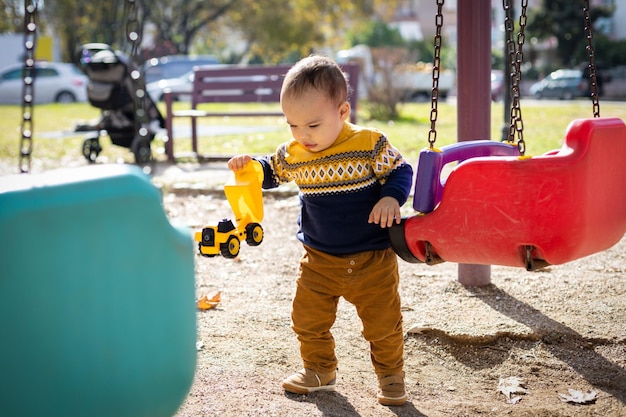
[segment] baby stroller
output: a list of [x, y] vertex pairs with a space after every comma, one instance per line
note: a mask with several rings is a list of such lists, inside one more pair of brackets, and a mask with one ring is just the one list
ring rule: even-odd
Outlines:
[[[157, 107], [146, 93], [143, 103], [136, 96], [135, 92], [144, 84], [142, 75], [136, 80], [131, 79], [131, 72], [137, 70], [135, 66], [123, 53], [113, 50], [109, 45], [100, 43], [90, 43], [81, 46], [78, 53], [79, 66], [88, 77], [87, 96], [91, 105], [102, 110], [102, 116], [98, 124], [77, 126], [76, 131], [87, 131], [91, 132], [84, 139], [82, 148], [83, 154], [88, 161], [94, 162], [102, 150], [100, 143], [100, 137], [104, 132], [108, 134], [113, 144], [131, 149], [137, 164], [144, 164], [150, 161], [152, 157], [150, 143], [154, 138], [156, 129], [165, 127], [165, 122]], [[137, 113], [137, 108], [144, 108], [146, 116], [144, 120], [138, 120]]]

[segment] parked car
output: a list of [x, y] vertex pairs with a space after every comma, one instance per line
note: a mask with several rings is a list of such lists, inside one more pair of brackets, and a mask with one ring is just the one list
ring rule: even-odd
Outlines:
[[[35, 62], [34, 103], [38, 104], [54, 102], [63, 103], [87, 101], [86, 87], [89, 79], [73, 64], [56, 62]], [[0, 104], [18, 104], [22, 102], [23, 96], [23, 64], [15, 64], [0, 69]]]
[[601, 98], [616, 99], [626, 99], [626, 65], [623, 65], [600, 71], [599, 75], [603, 76], [604, 80], [602, 83], [602, 93], [600, 94]]
[[[180, 92], [191, 92], [193, 87], [194, 74], [193, 70], [179, 77], [163, 79], [147, 83], [146, 90], [153, 102], [163, 101], [164, 97], [164, 92], [169, 89], [170, 90]], [[176, 101], [190, 101], [190, 96], [182, 96], [179, 98], [175, 98]]]
[[559, 69], [551, 73], [543, 79], [531, 85], [529, 92], [533, 97], [538, 99], [547, 98], [553, 98], [565, 100], [570, 100], [579, 97], [583, 97], [588, 95], [588, 81], [583, 75], [583, 71], [576, 69]]
[[[389, 86], [394, 91], [393, 96], [403, 101], [430, 101], [432, 95], [433, 73], [432, 63], [419, 62], [398, 64], [391, 67], [381, 64], [386, 58], [378, 57], [378, 53], [367, 45], [357, 45], [349, 49], [338, 51], [336, 59], [340, 65], [349, 64], [357, 64], [360, 68], [359, 97], [365, 98], [375, 88], [389, 89]], [[448, 69], [439, 71], [438, 92], [440, 98], [445, 99], [455, 87], [456, 81], [456, 73]], [[378, 62], [382, 65], [375, 66], [373, 62]]]
[[151, 59], [145, 62], [143, 68], [146, 84], [165, 79], [171, 79], [180, 77], [189, 72], [196, 66], [219, 64], [218, 58], [210, 55], [206, 56], [191, 56], [175, 55]]
[[[191, 93], [193, 89], [194, 75], [193, 70], [181, 76], [174, 78], [160, 80], [151, 82], [146, 85], [146, 90], [151, 99], [155, 102], [163, 101], [165, 91], [169, 90], [181, 93]], [[227, 81], [233, 83], [266, 79], [266, 76], [233, 76], [231, 77], [220, 77], [219, 81]], [[172, 99], [175, 101], [191, 101], [191, 95], [181, 95]], [[226, 94], [232, 91], [232, 94], [241, 94], [241, 90], [232, 89], [221, 89], [220, 94]], [[222, 64], [210, 66], [216, 68], [228, 68], [230, 65]], [[207, 77], [205, 80], [209, 80]]]

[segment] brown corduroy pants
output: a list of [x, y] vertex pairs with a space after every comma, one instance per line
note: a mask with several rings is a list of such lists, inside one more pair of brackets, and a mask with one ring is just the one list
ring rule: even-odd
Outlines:
[[382, 376], [400, 373], [403, 367], [404, 340], [402, 326], [401, 303], [398, 290], [399, 278], [396, 253], [391, 249], [357, 253], [353, 255], [337, 257], [305, 246], [306, 251], [301, 260], [296, 292], [293, 302], [292, 317], [293, 329], [299, 341], [301, 355], [305, 368], [324, 373], [337, 369], [338, 360], [335, 354], [335, 342], [330, 330], [335, 321], [338, 302], [340, 297], [354, 305], [363, 325], [362, 335], [369, 342], [372, 364], [377, 375]]

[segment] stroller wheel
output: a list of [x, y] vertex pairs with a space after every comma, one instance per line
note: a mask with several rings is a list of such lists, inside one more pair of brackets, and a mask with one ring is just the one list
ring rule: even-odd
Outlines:
[[99, 138], [90, 136], [84, 139], [83, 144], [83, 154], [87, 160], [91, 163], [95, 163], [98, 156], [102, 149], [99, 143]]
[[133, 141], [131, 149], [135, 157], [136, 164], [145, 164], [150, 162], [152, 158], [149, 138], [136, 137]]

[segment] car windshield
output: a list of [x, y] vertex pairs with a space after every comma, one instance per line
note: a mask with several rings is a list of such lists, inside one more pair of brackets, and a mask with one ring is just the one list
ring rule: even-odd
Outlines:
[[562, 79], [567, 78], [579, 78], [583, 75], [581, 71], [573, 70], [559, 70], [551, 73], [548, 77], [549, 79], [554, 80]]
[[154, 58], [148, 61], [144, 65], [144, 74], [147, 81], [148, 82], [165, 79], [171, 79], [180, 77], [192, 70], [195, 66], [206, 65], [215, 65], [220, 62], [214, 57], [188, 57], [164, 57], [160, 59]]

